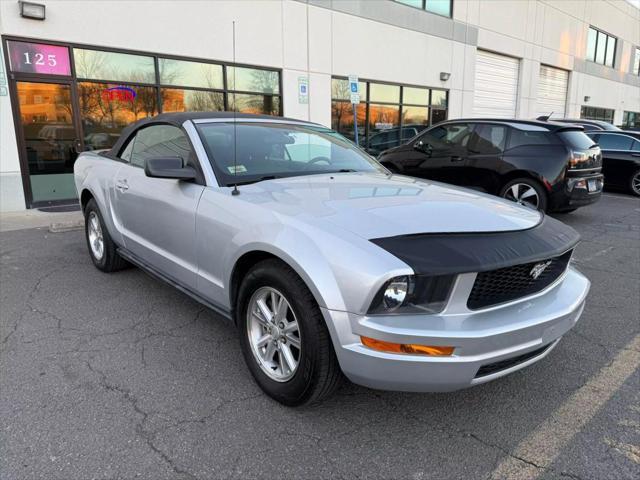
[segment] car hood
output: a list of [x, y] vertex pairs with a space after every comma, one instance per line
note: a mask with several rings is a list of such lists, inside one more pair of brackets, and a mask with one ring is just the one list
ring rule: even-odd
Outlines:
[[258, 204], [276, 215], [295, 218], [306, 223], [319, 224], [326, 222], [367, 239], [423, 233], [499, 232], [529, 229], [540, 223], [542, 216], [538, 212], [502, 199], [459, 187], [397, 175], [358, 172], [314, 175], [268, 180], [240, 187], [239, 200]]

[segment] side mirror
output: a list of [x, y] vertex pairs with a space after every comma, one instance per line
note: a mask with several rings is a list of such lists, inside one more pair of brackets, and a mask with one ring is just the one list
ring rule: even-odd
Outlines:
[[146, 176], [154, 178], [159, 178], [183, 180], [192, 180], [196, 178], [197, 174], [196, 170], [190, 166], [183, 166], [183, 159], [179, 157], [156, 157], [152, 158], [146, 159], [145, 164], [145, 172]]
[[419, 141], [415, 142], [413, 146], [415, 150], [421, 151], [422, 152], [430, 156], [432, 153], [432, 148], [430, 144], [428, 143], [423, 142], [423, 140], [417, 140]]

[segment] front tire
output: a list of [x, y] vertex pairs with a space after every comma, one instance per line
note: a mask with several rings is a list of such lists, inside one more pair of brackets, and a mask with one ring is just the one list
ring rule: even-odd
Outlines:
[[631, 176], [629, 185], [631, 193], [635, 195], [636, 196], [640, 196], [640, 169], [638, 169]]
[[251, 374], [264, 392], [279, 402], [289, 406], [298, 406], [319, 401], [329, 396], [337, 387], [342, 376], [324, 319], [313, 296], [300, 277], [290, 268], [279, 260], [270, 259], [258, 263], [243, 279], [238, 295], [237, 320], [242, 351]]
[[532, 179], [524, 178], [518, 178], [508, 182], [500, 191], [500, 196], [504, 198], [515, 202], [527, 207], [543, 211], [547, 211], [547, 194], [540, 183]]
[[94, 199], [90, 199], [84, 210], [85, 224], [85, 234], [88, 248], [91, 259], [94, 265], [100, 270], [108, 273], [126, 268], [129, 264], [117, 254], [117, 247], [110, 236], [105, 224], [101, 213]]

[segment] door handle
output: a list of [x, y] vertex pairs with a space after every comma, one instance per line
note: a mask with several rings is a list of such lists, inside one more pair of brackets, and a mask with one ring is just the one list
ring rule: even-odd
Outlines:
[[464, 158], [460, 156], [451, 156], [451, 161], [454, 162], [459, 162], [464, 160]]
[[116, 181], [116, 183], [115, 188], [119, 190], [123, 193], [127, 190], [129, 189], [126, 179], [124, 180], [120, 180]]

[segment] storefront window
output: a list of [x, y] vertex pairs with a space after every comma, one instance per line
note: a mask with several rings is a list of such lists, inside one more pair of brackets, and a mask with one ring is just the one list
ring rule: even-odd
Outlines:
[[227, 67], [227, 84], [229, 90], [248, 92], [257, 92], [269, 94], [279, 94], [279, 76], [278, 72], [267, 70], [238, 67]]
[[222, 90], [224, 88], [223, 77], [223, 69], [222, 65], [185, 61], [161, 58], [158, 61], [161, 84], [185, 87], [216, 89]]
[[155, 83], [155, 67], [153, 57], [103, 51], [74, 48], [74, 60], [77, 78], [125, 82]]
[[[447, 119], [447, 91], [393, 84], [386, 84], [362, 81], [360, 85], [360, 103], [357, 108], [359, 144], [375, 156], [382, 151], [391, 148], [407, 141], [432, 124]], [[348, 80], [343, 78], [332, 78], [332, 128], [354, 141], [353, 108], [349, 100], [350, 96]]]
[[640, 128], [640, 112], [623, 111], [623, 117], [622, 128]]
[[177, 89], [161, 88], [162, 108], [162, 112], [169, 112], [198, 111], [224, 111], [224, 94], [221, 92], [212, 92], [200, 90]]
[[129, 86], [125, 87], [115, 84], [109, 84], [82, 82], [78, 84], [78, 92], [80, 108], [80, 116], [83, 128], [85, 149], [89, 150], [104, 149], [110, 148], [116, 142], [122, 129], [132, 122], [158, 114], [155, 88], [143, 86]]
[[279, 97], [270, 95], [259, 95], [243, 94], [229, 93], [229, 109], [233, 111], [244, 113], [277, 115], [280, 110], [280, 106]]

